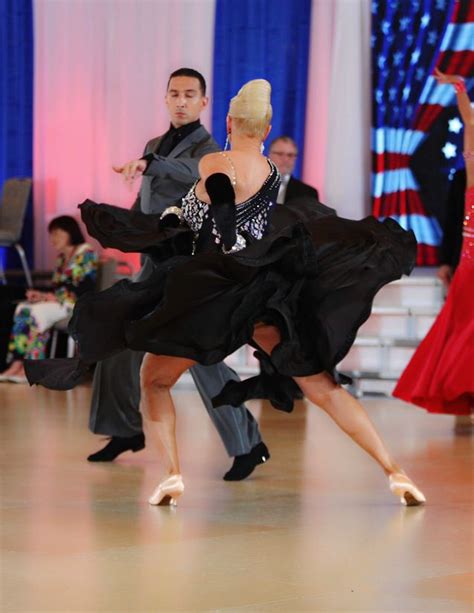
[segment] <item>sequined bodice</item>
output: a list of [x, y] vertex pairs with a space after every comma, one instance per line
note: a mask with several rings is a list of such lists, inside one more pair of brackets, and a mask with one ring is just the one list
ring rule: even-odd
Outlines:
[[469, 262], [472, 265], [474, 265], [474, 187], [470, 187], [466, 190], [465, 201], [465, 214], [463, 222], [463, 242], [461, 254], [461, 261]]
[[[258, 240], [262, 238], [266, 233], [272, 208], [275, 206], [280, 180], [279, 172], [271, 160], [267, 160], [270, 167], [270, 173], [260, 189], [256, 194], [244, 202], [236, 205], [236, 220], [237, 232], [240, 234], [244, 233]], [[196, 240], [201, 243], [205, 232], [212, 234], [212, 241], [218, 248], [221, 244], [221, 238], [210, 212], [210, 205], [197, 198], [195, 191], [197, 181], [182, 200], [182, 208], [183, 218], [196, 235]]]

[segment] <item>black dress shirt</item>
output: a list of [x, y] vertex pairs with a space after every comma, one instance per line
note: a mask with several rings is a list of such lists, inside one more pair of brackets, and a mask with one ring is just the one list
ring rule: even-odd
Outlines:
[[172, 125], [170, 127], [163, 137], [157, 151], [154, 153], [164, 156], [168, 156], [175, 147], [187, 136], [200, 127], [201, 123], [199, 119], [198, 120], [177, 128]]
[[[170, 124], [170, 128], [163, 136], [156, 151], [145, 155], [141, 158], [147, 161], [147, 171], [149, 163], [154, 159], [154, 155], [159, 155], [165, 157], [169, 155], [173, 150], [182, 140], [201, 126], [199, 118], [198, 120], [177, 128]], [[151, 184], [151, 190], [156, 190], [159, 182], [159, 177], [153, 177]]]

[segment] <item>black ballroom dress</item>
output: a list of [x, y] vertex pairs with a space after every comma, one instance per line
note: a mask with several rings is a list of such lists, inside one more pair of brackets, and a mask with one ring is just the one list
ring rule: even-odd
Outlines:
[[290, 412], [300, 391], [291, 376], [303, 376], [328, 371], [341, 383], [345, 380], [335, 369], [350, 349], [359, 327], [369, 316], [375, 294], [383, 285], [411, 272], [416, 259], [416, 241], [412, 232], [403, 230], [392, 218], [380, 222], [371, 216], [357, 221], [328, 215], [324, 205], [315, 207], [315, 202], [275, 205], [280, 179], [276, 167], [269, 161], [270, 173], [261, 188], [252, 198], [236, 206], [236, 230], [246, 243], [245, 247], [233, 253], [223, 253], [220, 233], [210, 206], [196, 198], [194, 185], [182, 201], [183, 218], [177, 227], [164, 227], [159, 215], [151, 215], [87, 201], [80, 206], [82, 217], [90, 234], [104, 246], [150, 255], [156, 265], [154, 273], [142, 282], [122, 280], [107, 290], [82, 296], [76, 304], [69, 329], [78, 344], [78, 358], [72, 359], [30, 361], [25, 365], [30, 384], [40, 384], [53, 389], [69, 389], [79, 382], [90, 366], [126, 348], [164, 355], [185, 357], [206, 365], [220, 361], [246, 343], [251, 343], [255, 324], [261, 322], [277, 325], [282, 339], [269, 356], [256, 346], [261, 367], [259, 375], [241, 382], [229, 382], [214, 400], [215, 407], [225, 403], [237, 405], [249, 398], [267, 398], [277, 408]]

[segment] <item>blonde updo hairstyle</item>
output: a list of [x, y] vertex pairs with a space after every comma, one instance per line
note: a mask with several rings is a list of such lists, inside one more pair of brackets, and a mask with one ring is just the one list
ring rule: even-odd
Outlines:
[[236, 96], [231, 99], [228, 116], [232, 118], [232, 124], [236, 130], [249, 137], [257, 137], [263, 140], [272, 117], [271, 94], [271, 86], [269, 82], [263, 79], [256, 79], [248, 82], [241, 88]]

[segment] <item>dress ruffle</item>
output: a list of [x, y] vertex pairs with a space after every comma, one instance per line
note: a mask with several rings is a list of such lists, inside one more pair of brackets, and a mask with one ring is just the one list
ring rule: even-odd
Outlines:
[[[142, 214], [86, 201], [80, 208], [89, 232], [105, 246], [128, 251], [142, 251], [151, 256], [157, 266], [146, 280], [138, 282], [122, 281], [102, 292], [81, 297], [77, 302], [70, 325], [70, 331], [78, 343], [80, 363], [87, 365], [127, 348], [165, 355], [185, 357], [207, 365], [219, 362], [245, 344], [251, 342], [255, 324], [262, 322], [277, 325], [282, 341], [264, 361], [260, 376], [226, 387], [215, 402], [237, 404], [251, 397], [268, 397], [276, 408], [291, 410], [299, 389], [290, 377], [333, 371], [352, 345], [359, 327], [369, 316], [375, 294], [385, 284], [411, 272], [416, 256], [416, 241], [412, 232], [407, 232], [391, 219], [380, 222], [371, 216], [357, 222], [328, 215], [328, 209], [311, 201], [275, 207], [269, 233], [261, 240], [248, 240], [248, 247], [234, 254], [225, 255], [218, 251], [191, 254], [193, 233], [184, 227], [159, 229], [159, 216]], [[50, 386], [53, 377], [31, 362], [26, 369], [30, 382]]]
[[470, 415], [474, 406], [474, 290], [474, 262], [462, 262], [456, 271], [450, 287], [445, 304], [428, 333], [419, 346], [399, 380], [393, 394], [396, 397], [424, 408], [429, 412], [460, 415]]

